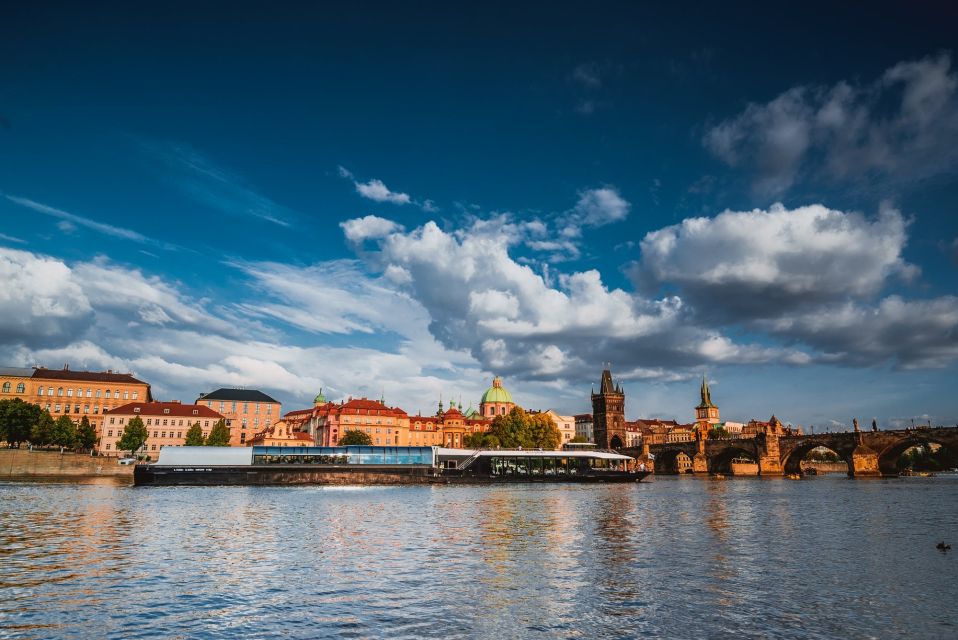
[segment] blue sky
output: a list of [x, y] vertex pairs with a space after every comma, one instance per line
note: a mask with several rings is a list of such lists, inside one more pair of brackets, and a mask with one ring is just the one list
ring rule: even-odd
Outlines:
[[726, 419], [768, 418], [822, 427], [875, 417], [884, 425], [958, 421], [958, 286], [958, 73], [953, 44], [955, 9], [874, 5], [867, 11], [811, 3], [791, 14], [762, 4], [714, 7], [565, 4], [552, 6], [352, 3], [318, 5], [233, 3], [91, 4], [22, 3], [6, 9], [0, 33], [0, 312], [0, 359], [4, 363], [134, 370], [164, 398], [190, 399], [224, 384], [256, 387], [275, 395], [289, 408], [305, 407], [321, 386], [333, 398], [380, 395], [410, 411], [432, 412], [439, 395], [476, 402], [493, 374], [501, 374], [520, 404], [588, 412], [588, 390], [608, 360], [628, 391], [627, 415], [691, 419], [700, 375], [707, 373]]

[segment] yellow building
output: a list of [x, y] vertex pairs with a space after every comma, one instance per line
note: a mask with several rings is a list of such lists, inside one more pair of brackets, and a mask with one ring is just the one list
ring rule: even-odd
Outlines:
[[282, 418], [281, 403], [261, 391], [248, 389], [221, 388], [210, 393], [203, 394], [197, 399], [196, 404], [202, 404], [222, 415], [226, 419], [230, 432], [230, 446], [248, 446], [248, 442], [253, 436]]
[[576, 416], [564, 416], [559, 414], [550, 408], [544, 414], [550, 416], [560, 433], [561, 437], [558, 449], [562, 449], [562, 445], [566, 444], [576, 437]]
[[117, 441], [121, 438], [126, 425], [135, 417], [139, 417], [143, 422], [147, 430], [147, 441], [140, 453], [148, 455], [155, 460], [161, 448], [165, 446], [184, 446], [187, 432], [192, 425], [198, 422], [202, 428], [204, 437], [208, 436], [212, 428], [223, 416], [206, 406], [183, 404], [177, 401], [170, 402], [144, 402], [128, 403], [108, 411], [104, 416], [104, 432], [101, 436], [100, 451], [103, 455], [110, 456], [124, 455], [128, 452], [117, 451]]
[[63, 369], [55, 370], [41, 367], [29, 368], [0, 368], [0, 399], [19, 398], [48, 410], [55, 418], [66, 414], [78, 424], [85, 415], [102, 439], [105, 412], [132, 401], [152, 402], [150, 385], [134, 377], [132, 373], [121, 373], [110, 370], [99, 372], [70, 370], [66, 364]]
[[315, 442], [311, 436], [306, 432], [295, 430], [284, 420], [280, 420], [255, 435], [249, 441], [250, 446], [276, 446], [280, 447], [297, 446], [314, 446]]

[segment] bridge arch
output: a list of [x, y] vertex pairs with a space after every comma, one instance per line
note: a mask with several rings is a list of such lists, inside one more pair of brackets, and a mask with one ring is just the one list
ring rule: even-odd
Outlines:
[[899, 440], [878, 453], [878, 463], [881, 474], [887, 476], [899, 476], [898, 461], [904, 452], [913, 447], [925, 446], [932, 444], [942, 447], [953, 454], [958, 454], [958, 449], [951, 443], [935, 437], [934, 431], [915, 431], [909, 433], [908, 437]]
[[812, 450], [819, 448], [824, 448], [835, 453], [846, 466], [851, 476], [853, 467], [851, 460], [851, 451], [847, 451], [840, 447], [836, 447], [834, 443], [828, 440], [822, 439], [813, 439], [799, 444], [789, 451], [784, 458], [782, 467], [785, 474], [803, 474], [801, 464]]
[[677, 446], [676, 448], [669, 448], [661, 450], [655, 452], [654, 467], [655, 474], [675, 475], [680, 473], [678, 462], [678, 458], [680, 454], [684, 454], [690, 458], [692, 457], [693, 453]]
[[719, 473], [726, 474], [731, 472], [731, 463], [733, 459], [740, 458], [746, 458], [754, 462], [758, 463], [758, 457], [753, 449], [740, 446], [730, 445], [709, 455], [708, 460], [708, 469], [710, 473]]

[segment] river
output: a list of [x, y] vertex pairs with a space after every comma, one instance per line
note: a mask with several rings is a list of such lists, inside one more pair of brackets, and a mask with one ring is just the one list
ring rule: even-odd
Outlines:
[[722, 480], [663, 477], [639, 485], [345, 488], [136, 488], [111, 484], [0, 484], [0, 637], [71, 638], [257, 638], [378, 637], [509, 638], [513, 637], [614, 638], [958, 638], [958, 550], [943, 554], [934, 548], [939, 539], [958, 544], [958, 477], [857, 480], [829, 476], [797, 481], [755, 478]]

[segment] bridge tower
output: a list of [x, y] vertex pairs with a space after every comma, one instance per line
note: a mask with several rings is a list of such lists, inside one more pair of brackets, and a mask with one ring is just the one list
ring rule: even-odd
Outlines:
[[626, 437], [624, 407], [625, 398], [623, 389], [614, 383], [610, 369], [605, 369], [602, 374], [599, 393], [591, 393], [593, 412], [593, 422], [594, 440], [598, 448], [605, 448], [618, 449], [624, 447], [627, 441]]
[[704, 374], [700, 390], [701, 402], [696, 408], [696, 421], [699, 425], [703, 426], [706, 432], [716, 425], [720, 423], [720, 417], [719, 408], [712, 402], [709, 385], [706, 377]]

